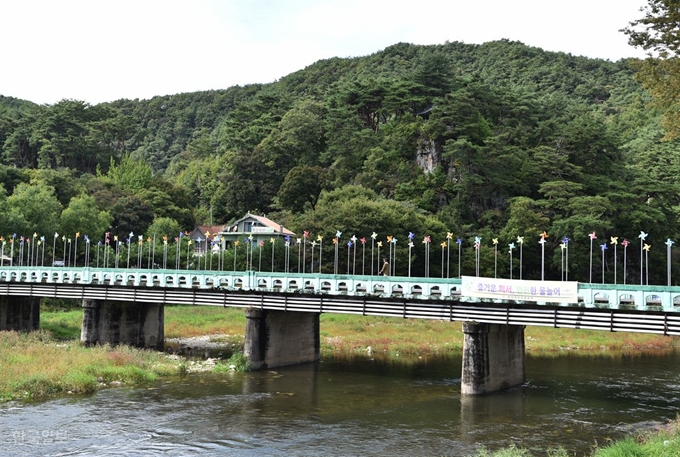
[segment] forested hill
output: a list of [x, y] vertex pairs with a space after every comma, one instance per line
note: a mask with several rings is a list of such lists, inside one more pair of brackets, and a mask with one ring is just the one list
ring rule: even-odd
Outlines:
[[[505, 257], [508, 243], [523, 235], [532, 240], [544, 230], [550, 234], [548, 247], [552, 276], [560, 274], [560, 238], [567, 236], [578, 249], [570, 254], [570, 270], [588, 269], [588, 233], [634, 239], [640, 231], [651, 232], [648, 241], [656, 246], [678, 234], [678, 182], [680, 159], [676, 142], [663, 142], [657, 114], [646, 108], [646, 94], [637, 86], [627, 61], [612, 62], [546, 51], [504, 40], [478, 45], [454, 43], [425, 47], [400, 43], [367, 57], [325, 59], [272, 83], [93, 105], [71, 99], [43, 107], [0, 96], [0, 174], [11, 210], [16, 192], [44, 185], [46, 194], [53, 187], [59, 206], [53, 223], [58, 226], [73, 198], [87, 198], [110, 217], [109, 225], [116, 233], [147, 233], [151, 224], [174, 224], [188, 230], [194, 221], [206, 223], [211, 210], [214, 222], [227, 222], [250, 211], [265, 213], [296, 230], [329, 235], [338, 230], [364, 236], [373, 232], [404, 237], [411, 232], [442, 241], [450, 231], [468, 245], [478, 236], [487, 244], [481, 252], [487, 272], [494, 265], [491, 239], [498, 238]], [[0, 234], [34, 229], [31, 221], [13, 214], [0, 219]], [[525, 258], [525, 271], [537, 271], [540, 259], [536, 255]], [[651, 252], [663, 263], [661, 248]], [[629, 262], [634, 270], [640, 263], [634, 256]], [[422, 259], [417, 258], [413, 268], [422, 268]]]

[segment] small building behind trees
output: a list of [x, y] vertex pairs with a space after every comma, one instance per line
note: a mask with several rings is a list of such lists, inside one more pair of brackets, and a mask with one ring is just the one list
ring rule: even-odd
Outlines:
[[266, 217], [248, 213], [247, 215], [239, 219], [224, 227], [224, 230], [219, 233], [220, 238], [224, 240], [225, 247], [229, 245], [234, 241], [239, 240], [243, 241], [248, 237], [250, 242], [258, 243], [261, 241], [269, 241], [273, 238], [281, 238], [281, 243], [287, 237], [294, 237], [295, 233]]

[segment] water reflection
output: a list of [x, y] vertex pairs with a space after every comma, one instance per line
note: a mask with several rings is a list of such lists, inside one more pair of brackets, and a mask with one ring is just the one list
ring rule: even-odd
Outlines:
[[485, 397], [460, 396], [461, 357], [446, 357], [410, 360], [383, 358], [326, 359], [320, 363], [256, 373], [196, 374], [164, 381], [148, 388], [104, 390], [92, 396], [63, 398], [37, 404], [13, 404], [0, 407], [1, 450], [9, 455], [119, 455], [123, 454], [166, 455], [406, 455], [469, 455], [483, 444], [492, 450], [512, 443], [532, 449], [561, 445], [577, 455], [585, 455], [595, 443], [622, 436], [630, 426], [676, 417], [680, 403], [680, 357], [673, 353], [624, 355], [610, 357], [527, 358], [527, 385], [506, 392]]

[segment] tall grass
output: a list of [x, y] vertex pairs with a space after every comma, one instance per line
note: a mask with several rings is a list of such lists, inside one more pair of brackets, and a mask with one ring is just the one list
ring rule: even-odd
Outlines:
[[121, 346], [113, 348], [108, 346], [82, 347], [78, 341], [60, 342], [55, 340], [49, 332], [42, 330], [33, 333], [0, 332], [0, 401], [15, 399], [33, 399], [64, 392], [79, 393], [91, 392], [111, 381], [117, 381], [128, 384], [134, 384], [156, 380], [160, 376], [165, 376], [180, 372], [180, 362], [167, 357], [162, 353]]

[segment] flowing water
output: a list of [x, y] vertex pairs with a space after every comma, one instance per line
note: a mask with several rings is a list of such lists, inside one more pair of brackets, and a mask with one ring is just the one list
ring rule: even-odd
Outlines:
[[335, 456], [438, 455], [464, 456], [473, 454], [482, 445], [492, 450], [512, 444], [536, 450], [560, 445], [579, 456], [588, 454], [594, 444], [605, 444], [640, 426], [644, 427], [675, 418], [680, 410], [680, 352], [654, 353], [648, 352], [600, 357], [572, 356], [526, 359], [527, 385], [485, 397], [460, 396], [461, 359], [455, 357], [422, 359], [406, 362], [398, 358], [382, 359], [325, 360], [318, 364], [253, 373], [195, 374], [166, 380], [144, 388], [111, 388], [86, 396], [71, 396], [33, 404], [16, 403], [0, 405], [0, 455], [62, 455], [66, 456], [149, 455]]

